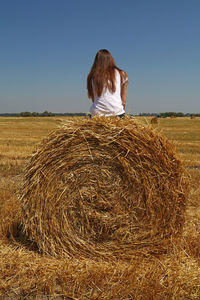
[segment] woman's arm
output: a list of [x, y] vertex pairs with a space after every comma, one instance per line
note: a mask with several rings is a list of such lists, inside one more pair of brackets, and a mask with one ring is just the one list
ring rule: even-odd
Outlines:
[[126, 102], [127, 92], [127, 82], [125, 82], [121, 87], [121, 94], [122, 104], [125, 109]]

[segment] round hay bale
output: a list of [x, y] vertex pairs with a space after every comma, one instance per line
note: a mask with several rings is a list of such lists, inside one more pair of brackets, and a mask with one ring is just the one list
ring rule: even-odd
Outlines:
[[151, 120], [151, 124], [158, 124], [158, 118], [157, 117], [153, 117]]
[[127, 118], [123, 120], [102, 117], [90, 120], [82, 119], [69, 120], [63, 127], [54, 132], [44, 141], [39, 149], [31, 158], [26, 170], [22, 197], [23, 221], [24, 230], [30, 239], [36, 242], [41, 252], [56, 256], [89, 256], [94, 255], [113, 256], [126, 255], [145, 248], [147, 252], [160, 251], [165, 243], [171, 237], [180, 233], [184, 220], [185, 202], [185, 187], [182, 168], [180, 162], [176, 157], [172, 144], [165, 138]]

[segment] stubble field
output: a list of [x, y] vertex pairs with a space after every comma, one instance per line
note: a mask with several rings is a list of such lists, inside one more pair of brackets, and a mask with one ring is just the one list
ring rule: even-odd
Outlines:
[[34, 248], [26, 247], [26, 241], [15, 231], [19, 229], [18, 219], [20, 214], [18, 206], [18, 194], [21, 188], [23, 171], [30, 156], [37, 148], [43, 138], [58, 127], [66, 119], [57, 117], [47, 118], [26, 118], [0, 117], [0, 124], [0, 245], [0, 299], [46, 299], [50, 297], [64, 299], [144, 299], [148, 300], [153, 299], [161, 300], [166, 299], [200, 299], [200, 160], [200, 118], [173, 118], [159, 119], [158, 124], [150, 125], [150, 118], [135, 118], [136, 122], [142, 123], [161, 133], [172, 141], [175, 145], [177, 152], [183, 163], [189, 182], [190, 193], [187, 202], [186, 217], [182, 235], [179, 239], [173, 242], [174, 247], [161, 257], [157, 256], [135, 257], [130, 261], [106, 261], [84, 259], [76, 260], [60, 260], [39, 254]]

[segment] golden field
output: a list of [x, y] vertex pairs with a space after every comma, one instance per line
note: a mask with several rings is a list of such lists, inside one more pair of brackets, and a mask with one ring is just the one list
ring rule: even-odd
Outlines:
[[0, 182], [1, 186], [0, 193], [0, 215], [1, 219], [0, 234], [0, 299], [39, 299], [51, 297], [61, 299], [126, 299], [145, 300], [180, 299], [200, 299], [200, 184], [200, 118], [173, 118], [159, 119], [158, 124], [150, 125], [151, 118], [135, 117], [136, 122], [142, 123], [161, 133], [173, 142], [182, 161], [190, 184], [190, 192], [187, 203], [185, 226], [181, 238], [173, 242], [173, 246], [164, 256], [138, 256], [129, 261], [117, 260], [109, 261], [85, 259], [58, 260], [49, 256], [40, 255], [33, 249], [27, 248], [25, 243], [20, 236], [14, 238], [12, 234], [18, 224], [19, 209], [17, 204], [18, 192], [21, 187], [21, 180], [27, 160], [31, 154], [45, 137], [59, 126], [66, 119], [57, 117], [45, 118], [28, 118], [0, 117]]

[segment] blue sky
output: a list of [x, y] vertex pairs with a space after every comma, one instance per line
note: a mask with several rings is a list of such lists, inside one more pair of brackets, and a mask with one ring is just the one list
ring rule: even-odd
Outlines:
[[97, 51], [103, 48], [108, 49], [115, 59], [118, 66], [127, 71], [129, 78], [127, 101], [127, 113], [178, 111], [185, 112], [200, 112], [200, 0], [88, 0], [0, 0], [0, 113], [28, 111], [34, 111], [41, 112], [45, 110], [56, 112], [88, 112], [91, 102], [87, 97], [86, 79]]

